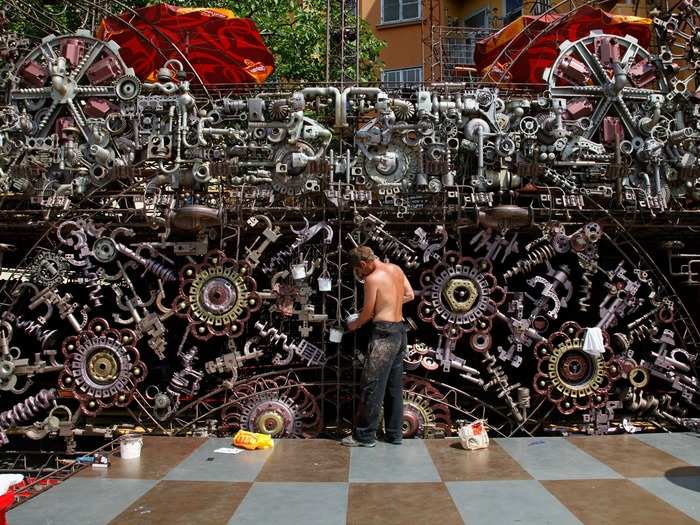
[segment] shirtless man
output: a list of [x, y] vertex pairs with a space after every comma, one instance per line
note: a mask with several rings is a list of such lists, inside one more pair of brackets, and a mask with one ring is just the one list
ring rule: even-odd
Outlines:
[[341, 443], [346, 446], [356, 446], [375, 447], [382, 401], [384, 405], [385, 441], [394, 444], [401, 444], [403, 411], [402, 390], [403, 358], [407, 343], [406, 329], [403, 323], [402, 305], [414, 299], [413, 290], [404, 273], [398, 266], [380, 261], [369, 247], [360, 246], [350, 252], [353, 268], [357, 275], [364, 280], [364, 304], [358, 319], [347, 325], [348, 331], [355, 331], [371, 319], [372, 325], [368, 354], [361, 380], [361, 397], [358, 421], [353, 435], [343, 439]]

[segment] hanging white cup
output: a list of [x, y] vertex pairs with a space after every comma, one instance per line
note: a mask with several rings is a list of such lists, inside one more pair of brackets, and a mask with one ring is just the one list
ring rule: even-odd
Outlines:
[[330, 328], [329, 338], [330, 342], [336, 343], [340, 343], [342, 340], [344, 334], [344, 330], [340, 327], [339, 326], [335, 326]]
[[306, 267], [305, 263], [300, 263], [296, 264], [293, 264], [291, 268], [292, 272], [292, 276], [294, 280], [300, 280], [306, 278]]
[[319, 276], [317, 280], [318, 280], [318, 290], [324, 292], [331, 291], [332, 287], [332, 279], [328, 276]]

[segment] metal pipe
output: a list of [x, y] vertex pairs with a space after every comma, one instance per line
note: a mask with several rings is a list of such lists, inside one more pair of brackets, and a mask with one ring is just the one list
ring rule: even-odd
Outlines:
[[343, 114], [342, 97], [340, 91], [334, 87], [330, 87], [322, 88], [313, 87], [309, 88], [305, 88], [298, 92], [304, 100], [308, 97], [325, 96], [334, 96], [334, 127], [344, 127], [339, 124], [343, 121]]
[[341, 95], [341, 117], [340, 124], [335, 127], [348, 127], [347, 118], [347, 99], [350, 94], [373, 95], [377, 95], [384, 92], [382, 89], [373, 87], [356, 87], [349, 87], [344, 89]]

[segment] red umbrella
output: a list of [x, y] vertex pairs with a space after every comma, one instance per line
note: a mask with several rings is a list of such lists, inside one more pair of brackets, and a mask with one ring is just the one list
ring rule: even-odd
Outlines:
[[[543, 31], [560, 19], [561, 15], [555, 13], [538, 16], [523, 16], [517, 19], [496, 33], [476, 43], [475, 62], [480, 74], [490, 73], [487, 79], [497, 80], [502, 78], [502, 71], [507, 67], [508, 57], [500, 55], [505, 47], [509, 46], [509, 54], [514, 57], [527, 46], [529, 46], [510, 67], [509, 75], [502, 80], [515, 83], [541, 83], [544, 70], [552, 65], [559, 53], [559, 45], [566, 40], [573, 41], [586, 36], [594, 29], [602, 29], [605, 33], [622, 36], [629, 35], [637, 38], [640, 46], [648, 48], [651, 35], [651, 19], [613, 14], [586, 5], [577, 11], [574, 16], [557, 24], [554, 30]], [[538, 36], [531, 42], [532, 34]]]
[[154, 80], [156, 72], [168, 58], [182, 61], [185, 56], [205, 86], [210, 87], [219, 84], [248, 83], [252, 82], [263, 83], [274, 70], [274, 60], [252, 20], [237, 17], [231, 10], [216, 8], [188, 8], [159, 4], [123, 13], [118, 18], [112, 17], [103, 20], [96, 35], [103, 40], [112, 40], [121, 46], [120, 53], [126, 64], [134, 69], [137, 76], [143, 80]]

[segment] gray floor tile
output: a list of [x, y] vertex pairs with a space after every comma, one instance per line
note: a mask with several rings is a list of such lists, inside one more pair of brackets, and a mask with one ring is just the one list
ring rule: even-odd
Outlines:
[[429, 482], [442, 481], [429, 453], [422, 440], [416, 439], [406, 439], [398, 446], [380, 442], [373, 448], [366, 448], [358, 447], [351, 450], [349, 482]]
[[630, 480], [678, 509], [696, 520], [700, 521], [700, 477], [675, 477], [673, 478], [631, 478]]
[[331, 482], [323, 483], [289, 482], [274, 483], [270, 482], [256, 482], [250, 489], [229, 522], [229, 525], [278, 525], [283, 523], [311, 525], [344, 525], [346, 521], [348, 494], [348, 484]]
[[526, 470], [536, 479], [547, 480], [574, 479], [599, 479], [620, 478], [621, 476], [603, 463], [590, 456], [562, 438], [556, 437], [546, 437], [544, 438], [497, 438], [496, 442], [500, 445]]
[[8, 522], [12, 524], [25, 525], [75, 525], [79, 524], [104, 525], [121, 513], [125, 508], [152, 488], [158, 482], [154, 480], [87, 478], [78, 478], [74, 477], [25, 503], [8, 513]]
[[700, 434], [690, 433], [657, 433], [655, 434], [635, 434], [634, 437], [648, 444], [666, 452], [689, 464], [700, 466]]
[[169, 480], [206, 481], [253, 481], [272, 452], [272, 449], [251, 451], [245, 450], [239, 454], [234, 455], [230, 454], [215, 453], [214, 450], [220, 448], [231, 447], [231, 438], [211, 438], [197, 449], [187, 458], [170, 471], [164, 479]]
[[446, 482], [448, 489], [465, 523], [477, 523], [481, 525], [502, 525], [511, 523], [544, 525], [549, 524], [557, 525], [580, 524], [579, 520], [536, 480], [505, 480], [503, 481], [492, 481]]

